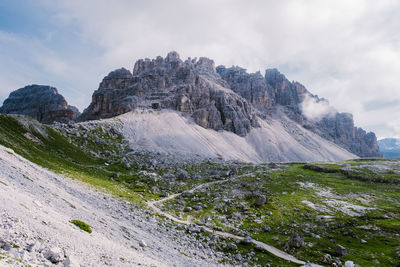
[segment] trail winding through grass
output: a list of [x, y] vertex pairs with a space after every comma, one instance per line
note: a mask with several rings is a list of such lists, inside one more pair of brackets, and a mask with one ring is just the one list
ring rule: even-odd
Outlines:
[[[175, 222], [182, 224], [188, 225], [192, 224], [192, 220], [189, 218], [186, 220], [182, 220], [175, 217], [168, 213], [161, 210], [157, 205], [173, 199], [183, 194], [181, 193], [177, 193], [161, 199], [157, 200], [151, 200], [146, 203], [153, 211]], [[307, 264], [303, 261], [277, 248], [260, 241], [255, 240], [251, 238], [251, 243], [280, 258], [285, 260], [299, 264]], [[232, 234], [227, 232], [214, 230], [208, 227], [202, 226], [205, 231], [227, 238], [239, 240], [243, 240], [244, 237]], [[192, 193], [202, 188], [210, 186], [210, 185], [223, 183], [234, 180], [245, 175], [235, 177], [217, 181], [210, 182], [198, 185], [187, 191]], [[323, 267], [320, 265], [311, 263], [311, 267]]]

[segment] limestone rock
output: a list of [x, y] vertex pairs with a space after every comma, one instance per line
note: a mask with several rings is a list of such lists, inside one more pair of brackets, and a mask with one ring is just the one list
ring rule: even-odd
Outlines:
[[18, 114], [27, 115], [36, 119], [40, 122], [45, 123], [62, 122], [66, 123], [80, 115], [78, 109], [72, 106], [69, 106], [67, 102], [63, 96], [59, 94], [56, 88], [44, 85], [29, 85], [12, 92], [4, 102], [2, 107], [0, 109], [0, 113], [11, 114]]
[[64, 252], [59, 248], [57, 247], [53, 247], [48, 249], [44, 252], [44, 257], [47, 259], [51, 262], [55, 264], [64, 260]]
[[106, 76], [93, 94], [91, 103], [78, 120], [89, 120], [116, 116], [138, 108], [158, 109], [173, 109], [190, 115], [197, 124], [205, 128], [230, 131], [244, 137], [251, 129], [259, 126], [258, 117], [264, 119], [275, 114], [274, 110], [282, 109], [289, 118], [309, 130], [355, 154], [362, 157], [372, 157], [381, 156], [375, 134], [366, 132], [359, 128], [355, 127], [352, 115], [345, 113], [338, 113], [332, 116], [325, 116], [318, 120], [311, 120], [303, 114], [301, 105], [308, 96], [317, 102], [326, 100], [310, 93], [300, 82], [290, 81], [276, 69], [266, 69], [264, 77], [260, 72], [252, 73], [247, 73], [245, 69], [236, 66], [229, 68], [222, 66], [215, 67], [214, 62], [207, 58], [181, 60], [177, 52], [171, 52], [164, 58], [160, 56], [155, 59], [141, 59], [136, 62], [132, 71], [123, 68], [113, 71]]
[[333, 117], [326, 117], [316, 122], [310, 122], [305, 126], [322, 137], [333, 142], [359, 156], [364, 157], [380, 157], [381, 155], [378, 145], [376, 135], [371, 132], [368, 133], [362, 129], [354, 126], [353, 116], [348, 113], [338, 113]]
[[259, 207], [264, 205], [267, 201], [267, 197], [264, 195], [257, 195], [255, 199], [255, 203], [254, 204]]
[[275, 94], [274, 90], [266, 81], [260, 72], [248, 74], [245, 69], [238, 67], [225, 68], [224, 66], [218, 66], [216, 70], [223, 79], [228, 82], [230, 88], [237, 93], [243, 97], [256, 107], [259, 109], [270, 108], [275, 104]]
[[305, 243], [303, 237], [301, 237], [297, 232], [290, 236], [290, 237], [287, 242], [287, 246], [290, 248], [299, 248], [303, 246], [304, 246]]
[[[218, 66], [216, 70], [220, 75], [229, 85], [231, 89], [243, 97], [259, 111], [258, 115], [265, 118], [273, 110], [281, 106], [289, 118], [324, 138], [331, 141], [357, 155], [363, 157], [374, 157], [381, 156], [377, 143], [375, 134], [371, 133], [367, 133], [363, 130], [354, 126], [353, 118], [350, 114], [342, 113], [338, 113], [334, 116], [326, 116], [318, 121], [311, 121], [302, 113], [301, 104], [306, 97], [310, 97], [317, 102], [326, 100], [310, 93], [303, 85], [297, 82], [291, 82], [282, 74], [276, 69], [267, 69], [264, 78], [259, 72], [255, 73], [247, 73], [245, 69], [238, 67], [225, 68], [224, 66]], [[203, 112], [202, 117], [209, 115]]]
[[64, 267], [78, 267], [80, 266], [79, 261], [79, 260], [72, 255], [70, 255], [66, 257], [63, 263]]
[[348, 253], [346, 248], [338, 244], [337, 246], [336, 244], [335, 250], [336, 254], [340, 256], [346, 256]]
[[182, 180], [186, 180], [190, 179], [189, 175], [187, 171], [183, 169], [178, 169], [176, 174], [178, 178], [178, 179]]
[[213, 61], [207, 58], [181, 60], [177, 52], [170, 52], [165, 58], [158, 57], [152, 60], [148, 59], [138, 60], [135, 64], [132, 74], [126, 69], [115, 70], [105, 77], [97, 90], [93, 93], [92, 102], [82, 115], [79, 120], [87, 120], [112, 117], [139, 108], [151, 108], [172, 109], [190, 114], [197, 123], [206, 128], [231, 131], [239, 135], [244, 136], [254, 127], [258, 126], [256, 115], [250, 103], [242, 97], [229, 89], [229, 85], [222, 79], [216, 71]]
[[144, 240], [140, 240], [139, 242], [139, 246], [142, 247], [147, 247], [147, 245], [145, 241]]

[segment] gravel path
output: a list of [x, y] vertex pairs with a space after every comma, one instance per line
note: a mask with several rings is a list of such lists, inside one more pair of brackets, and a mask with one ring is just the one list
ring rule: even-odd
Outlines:
[[[177, 193], [179, 194], [174, 194], [159, 200], [152, 200], [147, 202], [147, 205], [157, 213], [175, 222], [187, 225], [193, 224], [190, 219], [184, 220], [179, 219], [166, 212], [162, 211], [162, 210], [156, 206], [162, 203], [175, 198], [181, 195], [183, 193]], [[262, 242], [257, 240], [251, 239], [251, 243], [255, 244], [256, 246], [261, 248], [278, 257], [298, 264], [306, 264], [306, 262], [302, 261], [287, 253], [274, 247]], [[223, 237], [228, 238], [239, 240], [243, 240], [245, 237], [235, 235], [227, 232], [219, 231], [204, 226], [201, 227], [206, 231]], [[206, 183], [199, 185], [188, 191], [192, 193], [197, 190], [215, 184], [227, 182], [231, 181], [240, 177], [241, 176], [237, 176], [232, 178]], [[320, 265], [311, 263], [311, 267], [323, 267]]]
[[[116, 199], [85, 184], [53, 173], [30, 162], [16, 154], [10, 149], [0, 146], [0, 266], [23, 266], [28, 264], [32, 266], [50, 266], [54, 264], [58, 266], [104, 266], [108, 265], [117, 266], [216, 266], [223, 255], [216, 255], [210, 248], [199, 248], [194, 237], [184, 234], [184, 229], [180, 230], [169, 223], [127, 202]], [[94, 231], [90, 234], [83, 231], [68, 221], [76, 219], [80, 220], [90, 225]]]

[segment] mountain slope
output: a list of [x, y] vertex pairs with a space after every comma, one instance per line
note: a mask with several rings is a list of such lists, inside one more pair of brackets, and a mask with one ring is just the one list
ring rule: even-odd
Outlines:
[[139, 110], [116, 117], [122, 123], [122, 132], [132, 147], [148, 149], [160, 152], [190, 156], [195, 155], [214, 158], [219, 156], [225, 160], [238, 160], [258, 163], [263, 162], [313, 161], [334, 160], [340, 160], [356, 158], [356, 156], [311, 132], [301, 127], [287, 118], [283, 112], [276, 113], [274, 118], [268, 122], [260, 120], [260, 127], [252, 129], [246, 136], [242, 137], [228, 131], [217, 131], [210, 129], [206, 129], [196, 124], [192, 118], [175, 111], [168, 111]]
[[[198, 266], [202, 265], [217, 266], [216, 260], [209, 257], [201, 259], [198, 255], [203, 254], [197, 249], [191, 249], [172, 240], [181, 234], [169, 226], [165, 227], [157, 222], [153, 217], [148, 220], [142, 220], [146, 215], [134, 205], [124, 201], [112, 199], [110, 195], [102, 193], [83, 184], [53, 173], [30, 162], [16, 154], [10, 149], [0, 146], [0, 213], [2, 227], [0, 229], [0, 240], [6, 240], [13, 244], [6, 258], [0, 257], [0, 265], [21, 266], [26, 263], [32, 266], [40, 266], [51, 263], [46, 259], [51, 251], [56, 252], [51, 262], [65, 264], [72, 262], [71, 266], [103, 266], [107, 265], [118, 266], [158, 266], [187, 265]], [[90, 225], [93, 230], [90, 234], [81, 230], [70, 222], [76, 218]], [[141, 241], [147, 245], [143, 250], [140, 245]]]
[[[0, 203], [1, 224], [0, 231], [0, 266], [48, 265], [60, 256], [64, 263], [58, 265], [73, 266], [78, 262], [89, 266], [154, 264], [158, 266], [211, 266], [222, 263], [229, 265], [298, 266], [261, 250], [257, 244], [266, 244], [302, 261], [308, 261], [327, 266], [334, 262], [340, 266], [346, 261], [352, 261], [362, 266], [377, 264], [381, 266], [395, 266], [398, 261], [395, 253], [399, 243], [399, 213], [395, 206], [399, 204], [399, 160], [366, 159], [335, 163], [252, 164], [214, 160], [175, 159], [170, 155], [141, 151], [141, 141], [128, 147], [127, 133], [136, 133], [125, 128], [133, 118], [142, 118], [141, 125], [148, 129], [137, 132], [137, 140], [158, 141], [155, 137], [187, 139], [186, 133], [197, 133], [202, 138], [210, 138], [209, 130], [215, 137], [228, 143], [233, 139], [222, 139], [226, 134], [245, 139], [240, 143], [232, 143], [233, 148], [252, 143], [246, 139], [255, 130], [262, 137], [264, 125], [252, 130], [245, 138], [228, 131], [219, 132], [199, 126], [188, 116], [176, 111], [139, 111], [135, 115], [128, 113], [112, 119], [71, 124], [43, 125], [25, 116], [0, 116], [0, 143], [10, 148], [0, 147]], [[287, 117], [284, 111], [271, 115], [270, 128], [284, 130], [278, 132], [280, 136], [294, 134], [296, 141], [308, 148], [318, 143], [307, 144], [312, 135]], [[186, 221], [188, 226], [176, 225], [141, 207], [151, 205], [177, 221]], [[93, 230], [90, 234], [71, 224], [69, 220], [80, 220], [90, 225]], [[158, 132], [157, 124], [170, 124], [172, 137]], [[78, 181], [88, 182], [97, 189], [89, 188]], [[184, 135], [173, 136], [182, 126]], [[96, 190], [105, 190], [117, 199]], [[21, 155], [39, 164], [27, 161]]]

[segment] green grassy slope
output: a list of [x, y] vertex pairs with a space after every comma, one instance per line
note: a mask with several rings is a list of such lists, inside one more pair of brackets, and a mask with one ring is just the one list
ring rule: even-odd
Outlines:
[[[395, 266], [400, 260], [400, 172], [399, 161], [393, 160], [361, 160], [327, 164], [307, 164], [301, 163], [281, 165], [281, 169], [273, 170], [266, 164], [260, 165], [212, 162], [208, 161], [195, 163], [167, 164], [151, 167], [152, 157], [143, 153], [131, 153], [122, 136], [103, 129], [104, 125], [88, 129], [78, 126], [71, 130], [43, 125], [23, 117], [0, 115], [0, 144], [12, 149], [18, 154], [35, 163], [51, 170], [85, 182], [142, 206], [149, 199], [160, 198], [162, 192], [174, 193], [183, 191], [205, 182], [231, 177], [235, 174], [249, 174], [228, 183], [215, 184], [190, 196], [181, 197], [165, 203], [164, 208], [177, 217], [187, 218], [190, 214], [197, 223], [211, 222], [212, 227], [241, 235], [249, 234], [254, 238], [287, 251], [300, 259], [306, 260], [328, 266], [323, 257], [327, 254], [342, 261], [351, 260], [362, 266]], [[295, 266], [266, 253], [258, 251], [249, 245], [238, 244], [238, 250], [231, 250], [222, 244], [218, 249], [233, 254], [252, 255], [250, 263], [254, 264], [278, 266]], [[161, 177], [167, 173], [176, 175], [179, 168], [186, 169], [190, 178], [183, 180], [176, 179], [170, 180]], [[288, 238], [298, 232], [306, 243], [297, 248], [287, 246]], [[339, 255], [334, 251], [337, 244], [344, 246], [348, 250], [348, 255]], [[261, 195], [266, 196], [266, 203], [258, 206], [255, 201]], [[201, 209], [183, 209], [202, 204]], [[130, 168], [125, 167], [126, 158], [130, 163]], [[356, 216], [350, 216], [349, 212], [360, 213]], [[377, 168], [374, 164], [383, 165], [383, 169]], [[76, 132], [86, 132], [85, 136]], [[361, 207], [362, 213], [356, 210]], [[267, 225], [271, 230], [265, 230]]]

